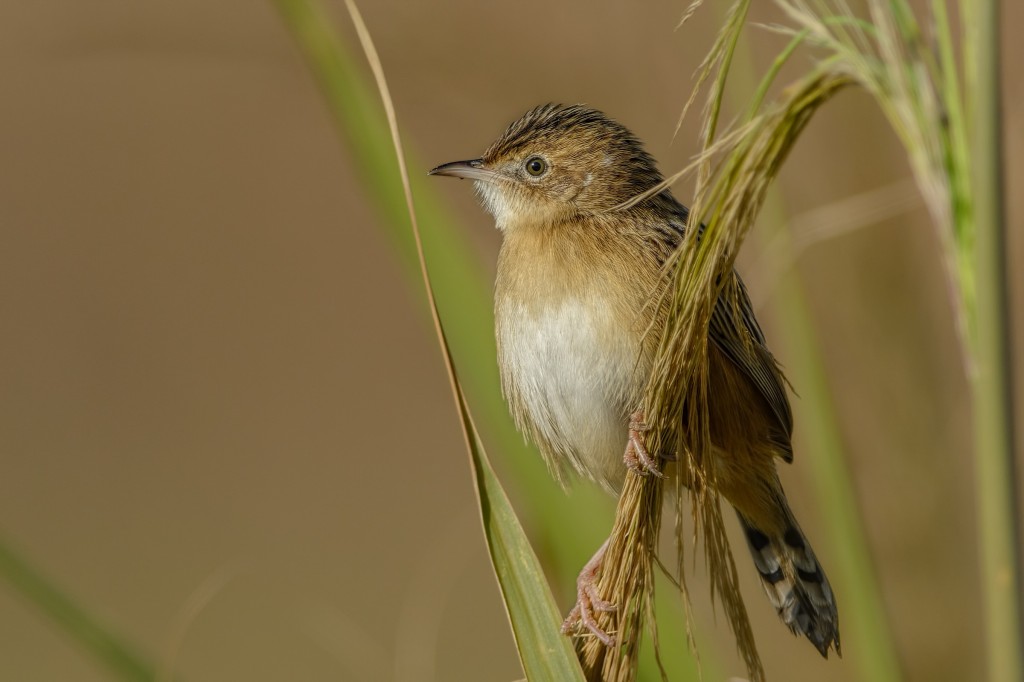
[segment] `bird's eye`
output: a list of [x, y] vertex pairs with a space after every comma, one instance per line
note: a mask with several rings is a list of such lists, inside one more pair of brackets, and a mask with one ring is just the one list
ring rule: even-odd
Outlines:
[[525, 164], [525, 168], [528, 174], [535, 177], [538, 177], [544, 174], [548, 168], [546, 161], [540, 157], [535, 156], [528, 159]]

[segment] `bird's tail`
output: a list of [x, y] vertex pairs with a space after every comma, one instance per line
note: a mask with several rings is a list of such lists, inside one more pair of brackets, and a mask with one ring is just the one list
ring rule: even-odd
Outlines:
[[841, 657], [837, 607], [830, 584], [815, 555], [784, 499], [779, 499], [785, 521], [782, 532], [769, 533], [758, 528], [740, 513], [739, 518], [763, 586], [769, 599], [783, 622], [796, 634], [804, 634], [826, 659], [831, 646]]

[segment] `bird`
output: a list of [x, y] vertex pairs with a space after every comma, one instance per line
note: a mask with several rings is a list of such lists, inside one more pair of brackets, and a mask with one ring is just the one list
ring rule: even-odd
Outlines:
[[[632, 200], [663, 182], [656, 163], [635, 134], [603, 113], [585, 105], [546, 104], [533, 108], [511, 123], [479, 158], [440, 164], [428, 174], [472, 180], [481, 203], [502, 235], [494, 290], [497, 355], [503, 394], [518, 429], [536, 445], [554, 476], [563, 483], [574, 474], [593, 481], [615, 495], [622, 489], [627, 470], [656, 474], [655, 459], [673, 460], [675, 454], [646, 452], [642, 400], [670, 300], [664, 268], [689, 228], [689, 212], [667, 188], [637, 202]], [[826, 659], [830, 648], [841, 654], [836, 600], [827, 577], [789, 505], [777, 473], [776, 461], [792, 462], [793, 417], [782, 369], [768, 348], [743, 282], [734, 269], [721, 289], [735, 295], [730, 301], [721, 293], [711, 315], [708, 333], [708, 404], [712, 459], [719, 492], [734, 507], [762, 587], [782, 621], [795, 635], [804, 635]], [[577, 581], [577, 602], [562, 629], [567, 633], [581, 625], [610, 645], [615, 640], [598, 626], [592, 612], [616, 608], [595, 590], [606, 543], [584, 567]]]

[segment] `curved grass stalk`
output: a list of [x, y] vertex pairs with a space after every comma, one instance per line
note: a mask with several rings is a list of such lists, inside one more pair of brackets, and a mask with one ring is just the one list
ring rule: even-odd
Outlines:
[[402, 183], [405, 202], [413, 232], [421, 277], [426, 291], [431, 315], [472, 467], [481, 517], [493, 567], [499, 583], [523, 667], [529, 680], [584, 680], [582, 672], [569, 643], [559, 632], [560, 616], [537, 559], [486, 454], [455, 367], [434, 294], [424, 252], [395, 112], [381, 64], [371, 37], [353, 0], [345, 0], [347, 8], [372, 71], [384, 106]]

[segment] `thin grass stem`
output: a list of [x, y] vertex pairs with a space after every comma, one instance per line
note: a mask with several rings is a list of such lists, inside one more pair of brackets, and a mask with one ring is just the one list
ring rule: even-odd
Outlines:
[[976, 482], [988, 680], [1024, 680], [1020, 562], [1018, 543], [1020, 506], [1017, 494], [1015, 449], [1017, 436], [1012, 414], [1013, 376], [1007, 284], [1001, 117], [999, 41], [999, 3], [994, 0], [977, 0], [964, 3], [963, 21], [968, 28], [968, 101], [973, 103], [969, 123], [971, 150], [973, 213], [976, 242], [975, 266], [977, 293], [975, 336], [977, 371], [973, 378]]
[[122, 637], [100, 621], [43, 575], [36, 567], [32, 566], [4, 543], [0, 541], [0, 575], [19, 593], [56, 625], [107, 671], [111, 678], [125, 682], [150, 682], [156, 677], [155, 666]]

